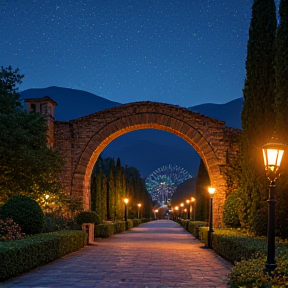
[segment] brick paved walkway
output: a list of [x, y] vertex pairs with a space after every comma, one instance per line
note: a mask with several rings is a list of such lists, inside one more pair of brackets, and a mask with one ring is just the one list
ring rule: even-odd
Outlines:
[[115, 235], [107, 239], [101, 239], [93, 245], [86, 246], [81, 250], [16, 278], [0, 283], [0, 288], [17, 287], [75, 287], [80, 288], [97, 287], [145, 288], [192, 287], [227, 287], [227, 275], [233, 266], [221, 258], [212, 250], [204, 248], [204, 244], [200, 242], [175, 222], [167, 220], [160, 220], [141, 225], [123, 233]]

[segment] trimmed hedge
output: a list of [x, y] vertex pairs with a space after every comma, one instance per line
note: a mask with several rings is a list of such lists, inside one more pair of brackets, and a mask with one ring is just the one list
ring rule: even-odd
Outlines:
[[132, 228], [137, 226], [142, 223], [147, 222], [146, 219], [128, 219], [127, 224], [127, 228], [126, 226], [126, 222], [124, 221], [115, 222], [111, 222], [103, 224], [95, 225], [94, 232], [94, 237], [97, 238], [106, 238], [111, 236], [115, 234], [121, 233]]
[[77, 224], [82, 225], [84, 223], [94, 223], [96, 225], [101, 223], [99, 216], [96, 212], [92, 211], [82, 211], [84, 212], [80, 212], [76, 217], [76, 219], [75, 219]]
[[126, 222], [124, 221], [120, 221], [118, 222], [117, 222], [113, 224], [114, 226], [114, 234], [122, 233], [123, 232], [127, 230], [126, 227]]
[[55, 232], [30, 236], [17, 240], [0, 242], [0, 281], [8, 278], [13, 277], [30, 270], [53, 261], [82, 248], [87, 244], [87, 233], [80, 231], [58, 231], [60, 232]]
[[229, 276], [229, 282], [231, 288], [245, 287], [255, 287], [260, 288], [275, 287], [288, 287], [288, 261], [287, 257], [288, 253], [276, 258], [277, 267], [276, 268], [271, 276], [267, 273], [263, 273], [263, 269], [266, 261], [266, 257], [256, 258], [247, 260], [243, 260], [240, 262], [236, 262]]
[[[199, 240], [200, 240], [205, 243], [206, 246], [208, 246], [208, 233], [209, 227], [205, 226], [201, 226], [203, 227], [199, 227]], [[213, 238], [213, 233], [212, 236]]]
[[[267, 252], [267, 238], [256, 238], [250, 237], [238, 230], [232, 229], [215, 229], [213, 235], [212, 246], [215, 252], [235, 265], [230, 273], [229, 278], [231, 288], [245, 287], [258, 288], [288, 287], [288, 247], [287, 242], [283, 244], [276, 243], [276, 260], [277, 266], [273, 275], [269, 276], [264, 271]], [[199, 238], [204, 242], [208, 241], [208, 227], [199, 227]], [[187, 227], [193, 226], [191, 223]]]
[[111, 236], [115, 234], [115, 225], [112, 223], [105, 223], [107, 224], [103, 224], [95, 225], [94, 230], [94, 237], [97, 238], [106, 238]]
[[131, 220], [133, 221], [133, 227], [136, 227], [142, 223], [143, 223], [142, 220], [143, 219], [135, 219]]
[[200, 237], [199, 232], [200, 227], [207, 226], [208, 226], [207, 222], [203, 221], [192, 221], [185, 219], [176, 219], [176, 222], [180, 224], [183, 228], [189, 232], [195, 237], [198, 239], [203, 240], [203, 236], [201, 235]]
[[184, 229], [188, 230], [188, 225], [190, 221], [189, 220], [181, 219], [178, 219], [176, 220], [178, 224], [179, 223]]
[[215, 252], [232, 263], [234, 263], [243, 260], [247, 260], [253, 257], [253, 255], [258, 254], [265, 255], [267, 248], [267, 239], [258, 239], [246, 236], [242, 236], [230, 235], [221, 234], [221, 230], [219, 231], [215, 230], [213, 234], [213, 238], [212, 245]]
[[188, 224], [188, 229], [187, 229], [192, 235], [198, 239], [200, 238], [199, 231], [200, 227], [204, 227], [207, 226], [207, 222], [201, 221], [190, 221]]

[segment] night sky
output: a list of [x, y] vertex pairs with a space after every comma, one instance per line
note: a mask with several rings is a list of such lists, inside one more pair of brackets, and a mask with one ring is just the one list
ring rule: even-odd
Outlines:
[[124, 103], [147, 100], [168, 103], [188, 107], [204, 103], [224, 103], [242, 96], [245, 74], [246, 50], [253, 0], [160, 0], [36, 0], [0, 0], [0, 25], [1, 29], [0, 56], [0, 65], [18, 67], [25, 77], [20, 90], [57, 86], [84, 90], [113, 101]]

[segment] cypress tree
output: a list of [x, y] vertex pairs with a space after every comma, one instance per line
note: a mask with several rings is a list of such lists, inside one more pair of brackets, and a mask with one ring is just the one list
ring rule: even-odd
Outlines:
[[102, 197], [102, 170], [101, 170], [97, 172], [95, 176], [96, 187], [95, 192], [95, 211], [99, 216], [100, 223], [103, 222], [103, 214]]
[[91, 211], [96, 211], [96, 175], [94, 174], [92, 174], [90, 186], [91, 200]]
[[102, 197], [102, 218], [103, 220], [107, 220], [107, 202], [108, 202], [107, 199], [108, 195], [107, 194], [107, 177], [105, 173], [103, 171], [102, 174], [102, 185], [101, 189]]
[[124, 214], [124, 210], [123, 193], [122, 186], [123, 176], [122, 178], [123, 169], [121, 166], [121, 162], [119, 158], [117, 160], [116, 166], [115, 177], [115, 181], [116, 199], [116, 219], [121, 220], [123, 220]]
[[[278, 137], [283, 143], [288, 144], [288, 120], [287, 116], [288, 112], [288, 0], [281, 0], [279, 9], [280, 21], [277, 31], [276, 41], [275, 74], [276, 90], [275, 101], [276, 125], [276, 129]], [[287, 202], [288, 192], [288, 176], [285, 172], [288, 168], [287, 151], [285, 151], [281, 167], [282, 174], [277, 183], [277, 197], [279, 201], [277, 203], [277, 211], [279, 222], [280, 233], [283, 238], [288, 238], [288, 206]]]
[[111, 220], [115, 220], [115, 208], [116, 202], [115, 183], [115, 163], [114, 159], [112, 159], [110, 165], [109, 175], [108, 180], [108, 188], [107, 195], [108, 193], [107, 202], [107, 218]]
[[137, 217], [137, 203], [142, 203], [142, 215], [147, 218], [150, 218], [150, 214], [152, 207], [152, 203], [151, 198], [145, 187], [145, 183], [136, 167], [122, 167], [120, 159], [117, 159], [116, 166], [114, 159], [109, 158], [105, 159], [99, 158], [92, 173], [91, 182], [91, 210], [98, 212], [101, 220], [123, 220], [124, 214], [124, 205], [123, 200], [125, 197], [129, 198], [129, 205], [128, 203], [130, 217]]
[[197, 177], [196, 190], [196, 220], [201, 221], [208, 221], [209, 217], [209, 196], [207, 188], [211, 185], [210, 179], [206, 168], [204, 163], [202, 159], [201, 159], [200, 163]]
[[276, 90], [275, 101], [276, 125], [276, 129], [279, 139], [284, 142], [288, 144], [288, 117], [287, 119], [288, 112], [288, 0], [281, 0], [279, 9], [280, 19], [280, 23], [278, 29], [277, 28], [276, 47], [275, 68]]
[[249, 32], [249, 38], [247, 46], [246, 73], [245, 85], [243, 90], [244, 98], [244, 104], [242, 114], [242, 123], [243, 133], [241, 139], [241, 180], [241, 186], [243, 198], [243, 219], [245, 224], [250, 226], [253, 216], [263, 205], [268, 205], [264, 201], [267, 197], [267, 191], [266, 178], [263, 169], [263, 161], [261, 149], [262, 145], [269, 141], [273, 133], [275, 122], [275, 117], [273, 108], [274, 102], [275, 76], [274, 67], [275, 48], [276, 20], [275, 4], [273, 0], [255, 0], [252, 9], [252, 17]]

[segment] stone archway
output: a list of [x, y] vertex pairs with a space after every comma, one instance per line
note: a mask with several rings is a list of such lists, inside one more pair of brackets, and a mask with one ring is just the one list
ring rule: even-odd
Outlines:
[[61, 179], [68, 193], [73, 197], [83, 197], [84, 209], [88, 210], [90, 206], [90, 195], [89, 184], [92, 170], [99, 156], [108, 144], [123, 134], [133, 131], [143, 129], [156, 129], [170, 132], [182, 138], [196, 150], [204, 162], [208, 171], [212, 185], [216, 188], [214, 199], [214, 222], [215, 226], [221, 225], [225, 197], [226, 183], [223, 174], [223, 168], [227, 165], [227, 161], [235, 156], [237, 148], [233, 143], [233, 137], [239, 130], [226, 127], [224, 122], [196, 113], [194, 113], [187, 109], [168, 104], [149, 102], [139, 102], [128, 104], [105, 110], [77, 119], [66, 122], [55, 121], [54, 130], [54, 135], [55, 149], [59, 151], [64, 157], [65, 161], [65, 168]]

